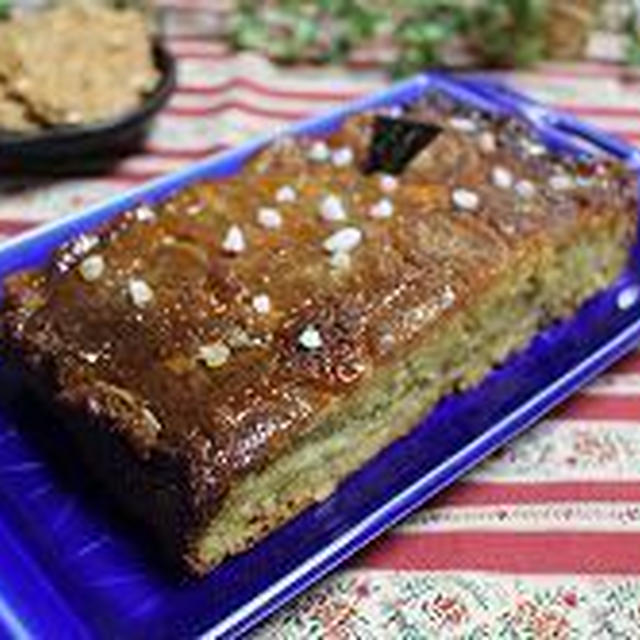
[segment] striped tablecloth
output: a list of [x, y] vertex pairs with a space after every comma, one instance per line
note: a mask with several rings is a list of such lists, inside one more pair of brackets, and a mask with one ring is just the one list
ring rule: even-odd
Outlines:
[[[575, 397], [568, 405], [498, 454], [338, 572], [271, 619], [255, 636], [259, 638], [503, 638], [599, 638], [640, 639], [640, 354], [632, 356]], [[381, 72], [369, 69], [279, 69], [254, 54], [231, 55], [217, 44], [175, 36], [170, 45], [179, 58], [179, 87], [168, 108], [159, 119], [143, 152], [120, 163], [112, 174], [97, 178], [57, 181], [3, 179], [0, 185], [0, 233], [5, 237], [58, 215], [69, 213], [147, 179], [245, 139], [383, 86], [386, 81]], [[511, 76], [516, 85], [544, 100], [568, 110], [630, 140], [640, 142], [640, 86], [624, 85], [617, 67], [589, 63], [575, 66], [545, 64], [535, 71]]]

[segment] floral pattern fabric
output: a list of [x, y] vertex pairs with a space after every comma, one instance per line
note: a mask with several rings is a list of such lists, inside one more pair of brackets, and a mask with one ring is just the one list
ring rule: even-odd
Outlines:
[[361, 640], [393, 637], [405, 640], [427, 640], [434, 638], [457, 640], [606, 640], [636, 640], [640, 632], [640, 578], [554, 576], [550, 577], [524, 576], [519, 577], [472, 573], [445, 572], [436, 574], [422, 573], [386, 573], [355, 571], [344, 571], [302, 597], [270, 621], [255, 637], [282, 640], [314, 639], [331, 640]]
[[[499, 452], [444, 495], [399, 526], [367, 552], [277, 613], [254, 635], [255, 639], [399, 639], [630, 640], [640, 639], [640, 564], [635, 549], [640, 549], [640, 355], [635, 355], [592, 385], [560, 411]], [[196, 3], [201, 14], [193, 21], [183, 12], [170, 44], [179, 61], [178, 90], [157, 122], [143, 151], [119, 163], [108, 175], [62, 180], [0, 177], [0, 236], [7, 236], [55, 217], [78, 210], [160, 174], [317, 111], [321, 111], [383, 86], [387, 79], [376, 69], [278, 68], [254, 54], [232, 54], [210, 40], [194, 39], [185, 30], [189, 25], [201, 28], [214, 3]], [[549, 103], [568, 110], [634, 142], [640, 141], [640, 86], [622, 82], [622, 70], [612, 65], [588, 63], [579, 65], [547, 64], [534, 71], [507, 76], [507, 80]], [[191, 3], [174, 0], [167, 5]]]

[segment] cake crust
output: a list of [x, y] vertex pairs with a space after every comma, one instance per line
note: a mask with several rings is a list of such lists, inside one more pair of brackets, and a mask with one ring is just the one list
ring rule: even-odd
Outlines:
[[[146, 523], [169, 555], [185, 560], [196, 573], [243, 549], [312, 502], [325, 496], [353, 467], [325, 477], [312, 465], [296, 467], [293, 458], [309, 443], [348, 428], [340, 413], [362, 420], [362, 408], [383, 383], [405, 389], [393, 407], [401, 426], [381, 439], [373, 433], [367, 459], [410, 428], [420, 414], [445, 393], [467, 386], [515, 349], [523, 346], [539, 326], [572, 313], [583, 300], [615, 278], [635, 237], [635, 189], [632, 179], [617, 165], [601, 161], [570, 162], [548, 154], [532, 134], [516, 122], [490, 120], [432, 99], [413, 107], [403, 118], [437, 127], [441, 132], [394, 176], [367, 166], [373, 116], [354, 116], [326, 140], [279, 140], [259, 153], [235, 177], [197, 182], [155, 206], [143, 205], [60, 248], [45, 269], [18, 273], [6, 279], [1, 323], [4, 353], [46, 400], [64, 414], [69, 433], [96, 476], [129, 511]], [[475, 367], [462, 367], [433, 346], [457, 336], [466, 349], [481, 349], [472, 332], [488, 331], [501, 306], [528, 296], [534, 301], [529, 314], [524, 302], [513, 341], [496, 337]], [[287, 474], [314, 473], [327, 484], [290, 496], [290, 502], [254, 514], [245, 489], [262, 476], [269, 487], [269, 468], [288, 469]], [[213, 525], [216, 517], [238, 524], [240, 532], [217, 544], [227, 533]], [[416, 353], [416, 367], [436, 367], [421, 378], [406, 371]], [[413, 399], [419, 384], [432, 394], [421, 403]], [[563, 284], [556, 270], [576, 267]]]

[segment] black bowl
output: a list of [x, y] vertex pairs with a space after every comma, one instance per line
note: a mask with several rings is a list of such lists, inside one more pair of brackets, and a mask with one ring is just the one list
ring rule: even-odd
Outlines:
[[153, 91], [146, 96], [140, 106], [114, 118], [85, 125], [63, 125], [36, 132], [14, 132], [0, 129], [0, 167], [2, 171], [14, 174], [38, 173], [55, 174], [72, 172], [77, 173], [92, 173], [103, 170], [108, 165], [139, 148], [144, 140], [155, 115], [166, 103], [176, 84], [175, 60], [159, 40], [153, 43], [153, 55], [156, 67], [160, 73], [160, 78]]

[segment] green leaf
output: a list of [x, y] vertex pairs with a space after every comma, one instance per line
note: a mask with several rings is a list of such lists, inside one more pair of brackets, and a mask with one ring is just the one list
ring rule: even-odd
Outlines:
[[262, 47], [269, 43], [268, 33], [264, 26], [258, 23], [247, 21], [238, 28], [236, 35], [236, 45], [242, 48], [253, 49], [257, 49]]
[[271, 0], [258, 4], [252, 0], [238, 0], [240, 6], [228, 36], [237, 47], [260, 50], [280, 60], [309, 59], [339, 61], [344, 60], [351, 50], [375, 36], [383, 28], [391, 34], [399, 53], [390, 70], [397, 75], [418, 70], [426, 66], [442, 64], [442, 54], [449, 40], [459, 38], [469, 43], [482, 65], [526, 65], [536, 61], [543, 52], [543, 31], [545, 4], [551, 0], [476, 0], [470, 3], [453, 0], [405, 0], [393, 4], [392, 8], [378, 0]]
[[520, 66], [530, 64], [540, 58], [543, 52], [543, 36], [544, 4], [543, 0], [502, 0], [493, 2], [485, 2], [477, 6], [468, 33], [483, 62], [489, 65], [511, 65]]
[[626, 60], [628, 64], [635, 66], [640, 66], [640, 41], [636, 40], [631, 40], [627, 46], [626, 55]]
[[319, 31], [317, 23], [309, 19], [299, 19], [295, 25], [293, 33], [293, 39], [301, 46], [317, 41], [319, 35]]
[[11, 4], [11, 0], [0, 0], [0, 19], [4, 20], [9, 18], [10, 14]]
[[625, 29], [628, 39], [625, 58], [627, 63], [635, 66], [640, 65], [640, 9], [636, 8], [634, 4], [634, 9], [628, 19]]

